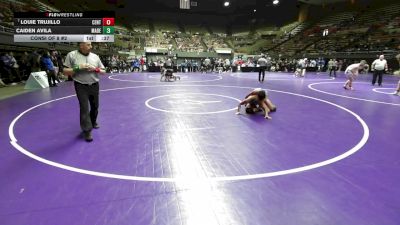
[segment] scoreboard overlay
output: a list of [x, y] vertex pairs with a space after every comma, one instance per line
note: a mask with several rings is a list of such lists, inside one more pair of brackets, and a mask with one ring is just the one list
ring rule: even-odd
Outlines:
[[86, 41], [97, 42], [114, 42], [114, 34], [115, 12], [107, 11], [95, 11], [91, 12], [19, 12], [14, 12], [14, 42], [82, 42]]

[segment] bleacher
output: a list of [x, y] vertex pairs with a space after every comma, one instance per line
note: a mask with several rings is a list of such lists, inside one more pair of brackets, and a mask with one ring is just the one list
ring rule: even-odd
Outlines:
[[200, 35], [194, 35], [180, 34], [176, 36], [175, 39], [177, 45], [177, 49], [180, 51], [193, 52], [203, 52], [207, 49], [203, 48], [205, 47]]
[[202, 37], [205, 44], [207, 47], [208, 51], [214, 51], [215, 49], [222, 48], [229, 48], [225, 41], [225, 37], [221, 35], [206, 35]]
[[155, 32], [162, 32], [160, 33], [167, 32], [177, 32], [179, 29], [176, 23], [163, 22], [159, 21], [159, 22], [154, 23], [154, 26]]
[[300, 22], [295, 21], [295, 22], [290, 23], [283, 26], [279, 28], [280, 31], [284, 33], [290, 32], [291, 31], [299, 25], [302, 23]]
[[260, 27], [255, 30], [256, 33], [260, 35], [278, 35], [280, 33], [280, 29], [278, 27], [274, 27], [268, 26], [270, 27]]
[[362, 24], [372, 24], [377, 22], [375, 21], [387, 21], [400, 14], [400, 2], [396, 2], [380, 8], [375, 9], [371, 9], [367, 11], [361, 15], [356, 19], [357, 23]]
[[119, 35], [115, 35], [115, 38], [114, 45], [120, 47], [124, 50], [129, 51], [137, 49], [137, 50], [142, 49], [141, 40], [141, 36]]
[[239, 52], [243, 52], [243, 49], [247, 48], [255, 43], [258, 38], [258, 35], [252, 35], [248, 32], [250, 31], [244, 31], [236, 33], [235, 33], [229, 38], [228, 39], [231, 43], [235, 51]]
[[201, 25], [186, 25], [185, 28], [186, 33], [189, 34], [203, 34], [210, 33], [207, 30], [207, 28]]
[[154, 33], [146, 35], [145, 40], [145, 46], [148, 47], [159, 48], [163, 48], [168, 49], [170, 45], [172, 45], [173, 34], [164, 32], [165, 33], [157, 32], [155, 33]]
[[[33, 8], [37, 9], [41, 12], [59, 12], [59, 10], [55, 8], [41, 2], [37, 0], [33, 0], [29, 1], [30, 3], [33, 7]], [[82, 10], [89, 10], [89, 8], [85, 9]], [[15, 0], [14, 2], [16, 2]]]
[[6, 28], [12, 28], [13, 24], [14, 24], [13, 19], [13, 12], [16, 11], [24, 12], [29, 10], [33, 8], [28, 4], [22, 1], [12, 0], [0, 0], [0, 11], [2, 15], [2, 17], [0, 21], [0, 25], [4, 27], [3, 29]]
[[[291, 56], [306, 53], [315, 54], [331, 52], [365, 51], [394, 49], [399, 45], [400, 21], [400, 2], [396, 2], [389, 5], [360, 12], [350, 11], [343, 12], [328, 16], [310, 26], [310, 22], [293, 22], [281, 27], [267, 26], [249, 29], [249, 27], [236, 25], [230, 29], [231, 36], [226, 35], [226, 28], [217, 28], [207, 25], [188, 25], [169, 22], [158, 21], [150, 23], [149, 20], [141, 19], [131, 22], [129, 29], [124, 27], [116, 27], [115, 38], [115, 43], [102, 47], [110, 49], [114, 46], [117, 50], [144, 50], [144, 47], [171, 48], [181, 51], [194, 52], [214, 51], [218, 48], [233, 48], [234, 52], [256, 53], [270, 51]], [[32, 9], [39, 11], [60, 11], [37, 0], [26, 1], [16, 0], [0, 0], [0, 7], [3, 17], [0, 23], [0, 32], [13, 33], [13, 22], [12, 17], [13, 11], [28, 11]], [[326, 37], [322, 37], [323, 29], [328, 29], [330, 34]]]
[[150, 29], [148, 21], [142, 20], [136, 20], [131, 22], [131, 26], [132, 32], [140, 34], [145, 34], [150, 32]]
[[350, 11], [345, 11], [347, 12], [343, 12], [332, 15], [325, 18], [314, 25], [316, 26], [323, 27], [327, 27], [340, 24], [346, 21], [352, 21], [357, 13]]
[[[391, 49], [395, 49], [399, 42], [399, 26], [400, 18], [396, 17], [400, 15], [400, 3], [393, 3], [391, 5], [369, 10], [361, 14], [357, 14], [354, 12], [344, 12], [333, 15], [321, 20], [300, 34], [293, 37], [273, 50], [279, 52], [283, 52], [288, 55], [305, 54], [317, 54], [333, 52], [381, 51]], [[324, 37], [321, 35], [326, 28], [329, 32], [328, 36]]]

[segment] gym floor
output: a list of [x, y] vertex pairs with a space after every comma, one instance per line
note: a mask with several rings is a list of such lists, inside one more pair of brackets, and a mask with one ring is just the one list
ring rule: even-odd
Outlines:
[[[39, 224], [44, 225], [61, 225], [188, 224], [210, 225], [214, 224], [335, 225], [398, 225], [400, 221], [400, 149], [399, 145], [400, 97], [392, 95], [399, 78], [385, 75], [382, 87], [371, 86], [371, 74], [360, 75], [352, 91], [343, 89], [345, 78], [341, 72], [335, 80], [324, 73], [307, 73], [305, 78], [296, 78], [290, 73], [267, 73], [265, 81], [259, 84], [257, 73], [179, 74], [182, 79], [174, 82], [160, 82], [160, 73], [131, 73], [126, 74], [106, 74], [100, 78], [100, 108], [98, 120], [100, 128], [92, 131], [94, 142], [86, 143], [80, 135], [79, 108], [72, 82], [61, 83], [58, 87], [39, 90], [0, 100], [0, 184], [0, 224], [9, 225]], [[252, 90], [259, 87], [268, 90], [268, 96], [279, 110], [270, 114], [272, 120], [264, 119], [263, 114], [247, 115], [242, 106], [242, 115], [235, 114], [238, 103]]]

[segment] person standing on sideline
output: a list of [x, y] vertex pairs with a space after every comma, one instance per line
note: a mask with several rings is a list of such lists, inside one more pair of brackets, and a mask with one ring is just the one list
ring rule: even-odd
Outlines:
[[364, 69], [366, 62], [365, 60], [361, 60], [360, 63], [358, 63], [352, 64], [347, 67], [345, 71], [345, 74], [347, 77], [348, 78], [343, 87], [344, 89], [349, 90], [353, 90], [352, 82], [353, 84], [353, 82], [356, 78], [360, 70]]
[[[71, 76], [74, 81], [74, 85], [80, 108], [80, 124], [84, 138], [87, 142], [91, 142], [93, 139], [90, 130], [99, 128], [97, 121], [99, 102], [99, 73], [105, 73], [105, 68], [100, 59], [99, 56], [91, 52], [92, 47], [91, 42], [79, 42], [79, 50], [75, 50], [68, 53], [64, 62], [64, 75]], [[90, 110], [88, 109], [90, 104]]]
[[337, 63], [336, 59], [330, 59], [330, 61], [328, 63], [329, 77], [331, 77], [332, 75], [332, 71], [333, 73], [334, 78], [335, 76], [336, 78]]
[[388, 67], [387, 62], [384, 58], [384, 55], [380, 55], [379, 58], [374, 61], [371, 66], [371, 71], [372, 69], [373, 73], [372, 85], [375, 85], [377, 77], [378, 77], [378, 85], [380, 86], [382, 85], [382, 81], [383, 73], [388, 70]]
[[297, 77], [305, 77], [306, 72], [307, 64], [308, 59], [306, 58], [302, 59], [301, 58], [298, 62], [298, 70], [296, 70], [295, 75]]
[[42, 56], [40, 60], [41, 62], [41, 66], [42, 70], [46, 71], [47, 76], [48, 80], [49, 87], [55, 87], [57, 86], [56, 81], [56, 75], [54, 65], [51, 59], [50, 54], [48, 51], [44, 51]]
[[[259, 82], [264, 82], [266, 66], [267, 66], [267, 61], [264, 55], [262, 54], [260, 58], [258, 59], [257, 63], [259, 66], [259, 79], [258, 77]], [[262, 75], [262, 80], [261, 77], [261, 73]]]

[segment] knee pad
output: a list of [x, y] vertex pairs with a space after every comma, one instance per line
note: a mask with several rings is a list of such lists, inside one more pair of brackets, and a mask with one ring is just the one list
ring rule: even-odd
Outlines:
[[275, 107], [269, 110], [272, 112], [276, 112], [277, 108], [278, 107]]

